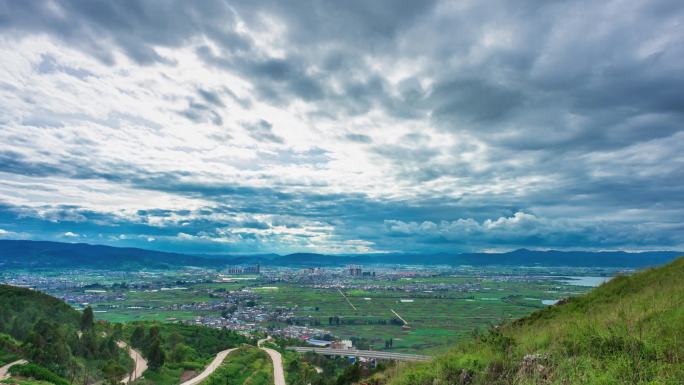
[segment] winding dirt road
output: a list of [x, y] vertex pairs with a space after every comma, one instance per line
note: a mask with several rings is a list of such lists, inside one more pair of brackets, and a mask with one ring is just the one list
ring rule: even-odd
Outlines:
[[[117, 344], [121, 349], [126, 349], [129, 355], [135, 364], [134, 369], [128, 376], [121, 380], [121, 383], [126, 384], [130, 383], [141, 377], [148, 367], [147, 362], [138, 351], [129, 347], [124, 341], [118, 341]], [[227, 356], [238, 348], [232, 348], [219, 352], [208, 366], [197, 376], [179, 385], [197, 385], [211, 375], [223, 362]], [[274, 373], [274, 385], [286, 385], [285, 380], [281, 354], [273, 349], [260, 347], [263, 350], [269, 355], [273, 363]], [[4, 379], [8, 377], [8, 370], [13, 366], [27, 363], [27, 360], [18, 360], [0, 367], [0, 380]], [[266, 340], [260, 341], [259, 345]]]
[[136, 380], [142, 376], [148, 366], [147, 362], [138, 351], [134, 349], [129, 347], [125, 342], [121, 341], [117, 341], [117, 345], [122, 349], [126, 349], [129, 355], [134, 362], [134, 370], [127, 376], [121, 380], [121, 383], [127, 384]]
[[261, 349], [265, 351], [271, 358], [273, 363], [274, 385], [286, 385], [282, 361], [282, 357], [280, 353], [275, 350], [268, 348], [261, 347]]
[[[136, 380], [141, 377], [148, 367], [147, 362], [138, 351], [129, 347], [124, 341], [117, 341], [117, 345], [122, 349], [126, 349], [129, 355], [134, 362], [134, 370], [127, 376], [119, 382], [127, 384]], [[24, 359], [15, 361], [4, 366], [0, 367], [0, 380], [9, 377], [8, 372], [12, 366], [29, 363]]]
[[214, 359], [204, 370], [204, 371], [197, 376], [187, 381], [180, 384], [181, 385], [197, 385], [211, 375], [222, 363], [225, 360], [226, 356], [237, 348], [232, 348], [219, 352]]
[[1, 367], [0, 368], [0, 380], [2, 380], [9, 377], [8, 372], [9, 370], [12, 366], [26, 364], [28, 361], [22, 359], [7, 364]]
[[269, 355], [271, 359], [273, 364], [274, 376], [274, 385], [286, 385], [282, 361], [282, 357], [279, 352], [269, 348], [262, 347], [263, 343], [273, 339], [269, 336], [269, 337], [259, 340], [257, 344], [259, 348], [265, 351]]

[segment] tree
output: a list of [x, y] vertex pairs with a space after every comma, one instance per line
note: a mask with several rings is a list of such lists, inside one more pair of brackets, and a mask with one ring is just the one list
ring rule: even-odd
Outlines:
[[112, 335], [103, 342], [101, 349], [101, 355], [106, 358], [115, 357], [118, 355], [118, 346], [116, 342], [116, 338]]
[[134, 330], [131, 336], [131, 345], [134, 347], [138, 348], [142, 348], [144, 343], [145, 335], [144, 329], [142, 325], [138, 325]]
[[92, 329], [94, 325], [94, 314], [92, 308], [93, 307], [87, 306], [83, 312], [81, 319], [80, 327], [82, 331], [86, 331]]
[[54, 323], [44, 320], [39, 320], [32, 328], [24, 344], [24, 348], [30, 361], [43, 366], [52, 371], [62, 374], [66, 373], [68, 363], [71, 359], [71, 352], [66, 341], [63, 331]]
[[350, 384], [356, 382], [361, 379], [361, 368], [358, 362], [356, 362], [352, 365], [347, 367], [344, 371], [337, 379], [336, 384], [341, 385]]
[[12, 322], [12, 323], [10, 331], [11, 336], [19, 340], [23, 340], [26, 336], [26, 331], [19, 320], [15, 317]]
[[151, 369], [157, 369], [161, 368], [164, 364], [165, 360], [165, 353], [161, 347], [161, 343], [158, 337], [152, 341], [148, 351], [148, 363]]
[[149, 329], [148, 334], [145, 338], [143, 344], [143, 349], [148, 352], [152, 346], [152, 345], [155, 341], [159, 341], [161, 344], [161, 338], [160, 331], [159, 327], [155, 325], [156, 326], [153, 326]]
[[112, 385], [117, 385], [120, 381], [127, 373], [126, 369], [123, 366], [116, 362], [109, 362], [102, 368], [102, 372], [107, 382]]
[[183, 342], [183, 338], [178, 332], [174, 332], [169, 335], [169, 336], [167, 341], [170, 348], [173, 349], [179, 344]]
[[99, 352], [99, 348], [98, 344], [97, 337], [94, 331], [89, 330], [82, 333], [80, 340], [80, 354], [87, 358], [93, 358], [97, 357]]
[[123, 325], [120, 323], [116, 323], [112, 332], [112, 336], [117, 340], [121, 340], [123, 337]]
[[176, 362], [182, 362], [187, 360], [194, 354], [194, 350], [189, 346], [183, 343], [179, 343], [172, 349], [170, 357], [171, 361]]

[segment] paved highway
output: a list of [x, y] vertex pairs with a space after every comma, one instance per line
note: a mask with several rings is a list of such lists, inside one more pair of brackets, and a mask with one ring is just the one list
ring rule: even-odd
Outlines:
[[300, 352], [312, 352], [324, 355], [345, 356], [350, 356], [390, 360], [403, 361], [428, 361], [432, 359], [432, 357], [428, 356], [412, 354], [387, 352], [385, 351], [374, 351], [350, 349], [349, 350], [343, 349], [322, 348], [308, 347], [288, 347], [288, 349]]

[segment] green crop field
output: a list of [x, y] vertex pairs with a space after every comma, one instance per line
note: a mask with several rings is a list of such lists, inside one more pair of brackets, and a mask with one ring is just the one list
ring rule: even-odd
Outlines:
[[[393, 338], [393, 351], [430, 353], [444, 350], [452, 343], [469, 335], [477, 328], [486, 328], [507, 319], [519, 318], [543, 307], [542, 299], [558, 299], [583, 293], [587, 288], [559, 284], [555, 281], [505, 282], [482, 280], [479, 284], [484, 288], [476, 291], [449, 290], [429, 293], [421, 292], [402, 292], [395, 289], [405, 281], [393, 282], [384, 289], [342, 291], [346, 298], [336, 289], [309, 288], [290, 285], [279, 285], [277, 290], [259, 291], [260, 303], [295, 308], [295, 314], [302, 317], [310, 316], [319, 327], [330, 331], [335, 335], [348, 338], [354, 337], [367, 339], [373, 349], [385, 349], [385, 340]], [[468, 279], [447, 277], [442, 279], [432, 279], [433, 282], [450, 283], [464, 283]], [[403, 328], [400, 323], [393, 323], [392, 320], [398, 318], [392, 311], [396, 312], [408, 323], [409, 329]], [[330, 321], [329, 317], [340, 317], [340, 323]]]
[[[271, 280], [267, 277], [252, 276], [229, 282], [217, 282], [205, 271], [172, 271], [129, 273], [103, 273], [95, 271], [75, 272], [70, 279], [90, 285], [53, 290], [49, 293], [66, 300], [79, 309], [92, 305], [99, 319], [115, 322], [147, 321], [194, 321], [201, 317], [220, 317], [223, 310], [231, 306], [236, 296], [248, 296], [240, 302], [241, 307], [248, 301], [259, 307], [261, 312], [272, 316], [275, 309], [284, 309], [290, 318], [286, 323], [282, 317], [277, 322], [270, 316], [258, 321], [248, 320], [264, 327], [281, 329], [291, 324], [325, 330], [338, 337], [362, 340], [361, 345], [384, 350], [389, 339], [393, 351], [431, 354], [443, 351], [451, 344], [468, 337], [477, 329], [482, 330], [506, 320], [522, 317], [544, 307], [542, 300], [552, 301], [585, 293], [590, 287], [575, 286], [552, 275], [559, 273], [543, 268], [502, 268], [461, 269], [459, 275], [429, 273], [410, 277], [389, 274], [372, 278], [354, 278], [342, 275], [331, 279], [331, 284], [296, 283], [291, 280]], [[59, 276], [59, 271], [44, 273], [49, 276]], [[292, 274], [290, 269], [282, 274]]]

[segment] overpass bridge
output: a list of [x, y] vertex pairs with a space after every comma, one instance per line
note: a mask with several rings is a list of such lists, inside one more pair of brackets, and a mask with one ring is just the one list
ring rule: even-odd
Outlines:
[[310, 352], [324, 355], [335, 356], [359, 357], [390, 360], [401, 361], [428, 361], [433, 358], [430, 356], [401, 353], [397, 353], [382, 351], [359, 350], [353, 349], [338, 349], [328, 348], [306, 347], [288, 347], [287, 349], [296, 351], [301, 353]]

